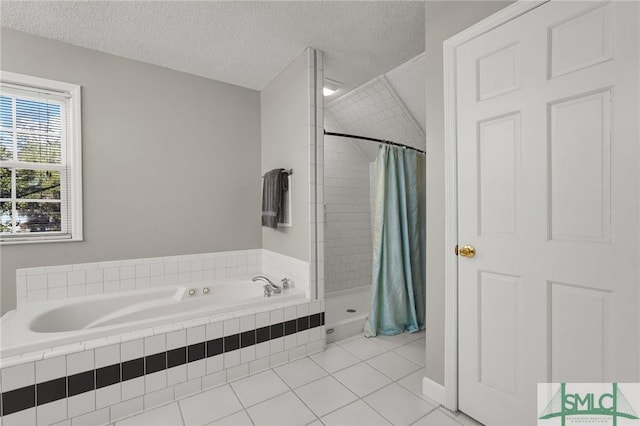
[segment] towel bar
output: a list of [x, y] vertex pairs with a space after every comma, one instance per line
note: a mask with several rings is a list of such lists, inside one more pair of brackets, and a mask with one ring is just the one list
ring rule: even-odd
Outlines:
[[[285, 169], [284, 168], [283, 173], [287, 173], [288, 175], [292, 175], [293, 171], [292, 169]], [[262, 175], [262, 178], [264, 178], [264, 175]]]

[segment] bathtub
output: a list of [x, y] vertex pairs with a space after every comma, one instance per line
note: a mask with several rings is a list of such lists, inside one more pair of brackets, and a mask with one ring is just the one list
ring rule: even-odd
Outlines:
[[369, 314], [371, 301], [371, 286], [364, 286], [356, 288], [327, 293], [325, 298], [326, 308], [326, 318], [327, 340], [328, 344], [352, 336], [363, 333], [365, 322]]
[[188, 320], [254, 308], [258, 306], [305, 299], [306, 295], [303, 290], [292, 288], [285, 294], [274, 295], [268, 299], [264, 297], [262, 283], [245, 280], [223, 282], [207, 281], [192, 283], [187, 286], [170, 286], [151, 289], [124, 291], [116, 293], [41, 302], [27, 304], [5, 314], [0, 321], [0, 358], [4, 358], [54, 347], [132, 332], [141, 329], [153, 328]]

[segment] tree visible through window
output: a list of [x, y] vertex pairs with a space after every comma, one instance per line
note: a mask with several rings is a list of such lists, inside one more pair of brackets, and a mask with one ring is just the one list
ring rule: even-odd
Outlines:
[[36, 88], [10, 86], [3, 82], [0, 98], [0, 238], [4, 241], [19, 241], [29, 237], [45, 237], [72, 238], [73, 221], [82, 219], [74, 216], [73, 195], [78, 190], [72, 186], [77, 181], [72, 174], [80, 172], [72, 168], [74, 150], [71, 130], [69, 125], [70, 93], [53, 93]]

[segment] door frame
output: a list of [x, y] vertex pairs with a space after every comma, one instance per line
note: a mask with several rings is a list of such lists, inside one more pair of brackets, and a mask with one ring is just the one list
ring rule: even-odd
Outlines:
[[444, 78], [444, 130], [445, 160], [445, 307], [444, 375], [445, 407], [456, 412], [458, 408], [458, 258], [453, 249], [458, 243], [457, 172], [457, 80], [456, 53], [458, 47], [536, 8], [551, 0], [519, 0], [443, 42]]

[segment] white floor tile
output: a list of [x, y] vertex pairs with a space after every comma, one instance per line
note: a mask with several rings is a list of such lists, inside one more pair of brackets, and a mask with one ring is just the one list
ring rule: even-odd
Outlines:
[[273, 370], [267, 370], [257, 374], [237, 381], [231, 384], [233, 388], [244, 407], [248, 407], [256, 404], [280, 394], [289, 391], [289, 387], [275, 374]]
[[448, 416], [454, 419], [460, 414], [462, 414], [462, 412], [461, 411], [455, 412], [449, 410], [442, 406], [441, 405], [438, 409]]
[[225, 385], [201, 393], [179, 401], [184, 420], [186, 426], [194, 426], [203, 425], [227, 416], [241, 410], [242, 406], [240, 402], [229, 385]]
[[374, 357], [383, 353], [387, 351], [388, 349], [376, 343], [374, 338], [367, 338], [360, 336], [356, 339], [354, 339], [341, 345], [341, 347], [357, 357], [364, 360]]
[[308, 384], [294, 390], [302, 400], [316, 415], [320, 417], [330, 412], [348, 404], [357, 399], [357, 396], [333, 377], [329, 376], [319, 380]]
[[327, 375], [328, 373], [309, 358], [307, 357], [285, 364], [274, 369], [276, 372], [290, 387], [295, 388], [314, 381]]
[[366, 361], [367, 363], [393, 380], [397, 380], [421, 368], [421, 366], [391, 351], [370, 359]]
[[470, 417], [464, 413], [460, 413], [456, 418], [456, 421], [461, 424], [467, 426], [482, 426], [482, 423], [481, 423]]
[[434, 406], [419, 398], [407, 390], [394, 383], [368, 396], [364, 399], [369, 405], [373, 407], [394, 425], [397, 426], [408, 425], [422, 417], [435, 408]]
[[417, 338], [412, 334], [404, 332], [396, 335], [390, 336], [376, 336], [371, 338], [378, 344], [386, 347], [389, 349], [394, 349], [398, 347], [409, 343], [413, 341]]
[[453, 419], [437, 409], [433, 411], [417, 421], [413, 426], [460, 426], [460, 424]]
[[137, 415], [123, 420], [116, 423], [116, 426], [158, 426], [163, 425], [170, 426], [183, 425], [183, 421], [177, 403], [173, 403], [161, 407], [146, 411]]
[[426, 375], [426, 369], [422, 368], [421, 369], [397, 381], [397, 383], [411, 392], [422, 399], [435, 406], [439, 405], [438, 403], [429, 398], [423, 394], [423, 380]]
[[425, 343], [423, 339], [420, 339], [405, 345], [393, 350], [397, 353], [417, 364], [425, 367], [426, 359], [426, 348]]
[[243, 410], [236, 413], [221, 419], [209, 424], [211, 426], [217, 425], [224, 426], [253, 426], [253, 423], [245, 410]]
[[361, 400], [358, 400], [325, 416], [321, 419], [325, 426], [366, 426], [389, 425], [391, 424], [382, 417], [382, 416]]
[[313, 421], [316, 417], [300, 400], [294, 393], [291, 391], [277, 397], [263, 402], [250, 408], [247, 410], [252, 420], [256, 426], [268, 425], [279, 426], [294, 426], [305, 425]]
[[340, 347], [336, 346], [326, 350], [326, 351], [309, 356], [313, 361], [319, 364], [322, 368], [331, 373], [332, 373], [355, 364], [361, 361], [356, 357]]
[[366, 363], [362, 362], [342, 370], [332, 375], [360, 397], [363, 397], [391, 383], [390, 379]]

